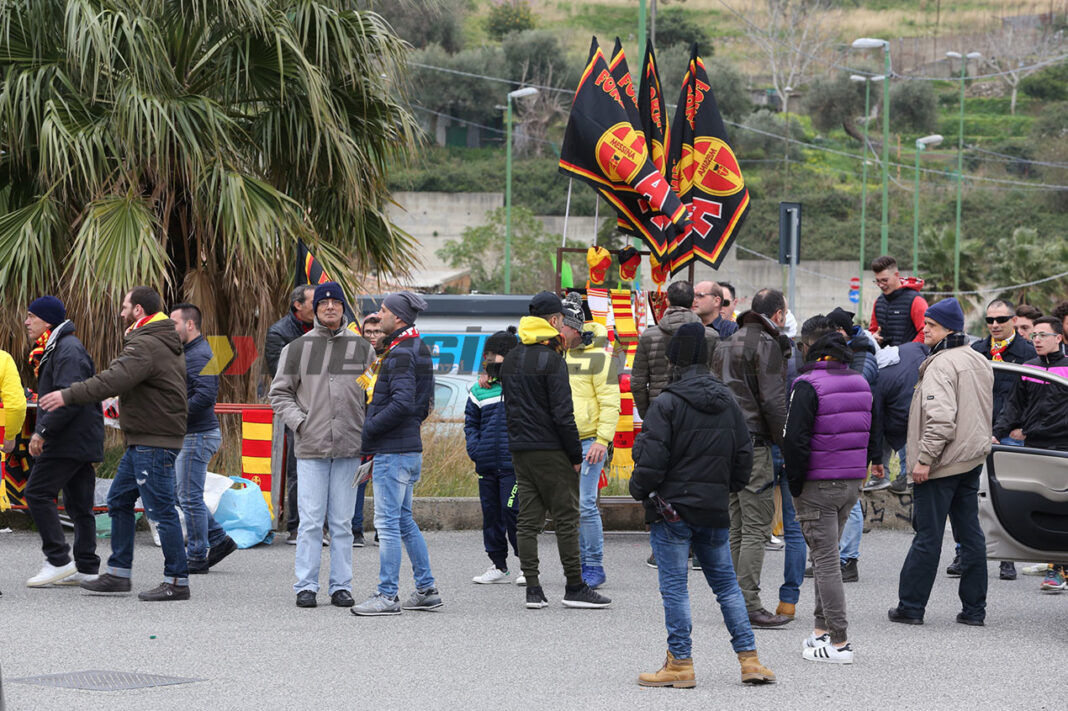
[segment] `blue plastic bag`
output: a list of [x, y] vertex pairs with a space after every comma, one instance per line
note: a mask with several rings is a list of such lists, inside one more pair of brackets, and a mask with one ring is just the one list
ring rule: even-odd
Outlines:
[[236, 476], [230, 476], [232, 480], [239, 485], [226, 490], [222, 496], [214, 516], [217, 523], [221, 526], [240, 548], [249, 548], [263, 542], [268, 542], [273, 538], [271, 513], [262, 492], [255, 482]]

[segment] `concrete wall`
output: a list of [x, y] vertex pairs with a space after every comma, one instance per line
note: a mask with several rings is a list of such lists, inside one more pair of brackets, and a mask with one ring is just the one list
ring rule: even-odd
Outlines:
[[[401, 192], [393, 195], [400, 208], [392, 207], [389, 213], [394, 222], [418, 240], [421, 246], [420, 257], [425, 269], [443, 269], [448, 267], [435, 254], [449, 239], [458, 239], [466, 227], [486, 225], [486, 213], [505, 204], [502, 193], [427, 193]], [[850, 311], [858, 310], [849, 300], [849, 279], [857, 275], [858, 265], [855, 260], [843, 261], [803, 261], [797, 279], [798, 288], [796, 315], [800, 323], [805, 317], [821, 312], [825, 313], [838, 306]], [[758, 259], [739, 259], [739, 249], [731, 250], [719, 272], [700, 264], [696, 270], [696, 279], [722, 279], [731, 282], [738, 290], [738, 296], [743, 310], [757, 289], [768, 287], [787, 289], [786, 270], [777, 263]], [[596, 233], [593, 217], [571, 216], [568, 220], [567, 237], [592, 245]], [[870, 273], [861, 274], [865, 306], [861, 312], [868, 316], [877, 293]], [[562, 235], [564, 218], [560, 216], [540, 217], [550, 232]], [[648, 275], [648, 269], [643, 269], [643, 288], [655, 289]], [[745, 226], [738, 244], [745, 245]], [[604, 209], [600, 216], [602, 220], [610, 215]], [[843, 239], [860, 239], [843, 235]]]

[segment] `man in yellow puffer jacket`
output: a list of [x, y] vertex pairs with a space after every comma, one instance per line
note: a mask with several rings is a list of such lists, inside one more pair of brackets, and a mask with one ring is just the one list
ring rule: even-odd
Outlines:
[[14, 451], [16, 437], [22, 432], [26, 411], [26, 403], [25, 392], [17, 368], [13, 359], [7, 351], [0, 350], [0, 417], [0, 433], [2, 433], [2, 450], [6, 455]]
[[583, 450], [583, 459], [580, 475], [580, 517], [579, 540], [583, 580], [594, 590], [604, 583], [602, 522], [597, 502], [600, 477], [605, 463], [608, 445], [614, 437], [620, 412], [620, 393], [617, 374], [605, 327], [595, 322], [585, 323], [581, 295], [571, 292], [564, 301], [562, 334], [568, 349], [566, 357], [576, 423]]

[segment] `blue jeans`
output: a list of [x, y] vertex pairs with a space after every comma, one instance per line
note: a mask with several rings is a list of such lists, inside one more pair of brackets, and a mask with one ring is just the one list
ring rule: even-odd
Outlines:
[[800, 595], [800, 588], [803, 582], [807, 556], [807, 547], [799, 524], [797, 520], [792, 494], [784, 474], [784, 464], [779, 447], [772, 445], [773, 464], [781, 495], [782, 505], [784, 552], [783, 583], [779, 590], [779, 602], [797, 605]]
[[906, 447], [904, 444], [896, 453], [898, 453], [900, 470], [898, 476], [891, 476], [892, 473], [889, 468], [891, 460], [891, 456], [894, 452], [893, 448], [885, 438], [883, 444], [883, 460], [886, 476], [892, 481], [897, 478], [904, 477], [909, 473], [907, 470], [907, 456]]
[[734, 572], [729, 543], [729, 530], [725, 528], [710, 528], [690, 525], [683, 521], [672, 523], [660, 521], [651, 524], [650, 540], [657, 562], [660, 590], [664, 607], [669, 650], [676, 659], [687, 659], [691, 657], [691, 635], [692, 623], [689, 596], [687, 590], [690, 549], [701, 563], [706, 580], [716, 595], [725, 623], [731, 636], [732, 647], [736, 653], [755, 649], [755, 642], [743, 597]]
[[581, 566], [603, 567], [603, 532], [601, 515], [597, 503], [599, 482], [604, 464], [604, 459], [596, 463], [590, 463], [585, 458], [591, 446], [596, 442], [596, 438], [590, 438], [582, 441], [583, 460], [581, 465], [579, 498], [580, 516], [579, 538]]
[[859, 558], [859, 548], [863, 532], [864, 518], [863, 510], [859, 498], [850, 511], [839, 542], [839, 553], [840, 563], [844, 564], [850, 560]]
[[167, 448], [137, 445], [126, 448], [109, 491], [107, 501], [112, 527], [112, 552], [109, 558], [107, 572], [118, 577], [132, 578], [135, 529], [135, 504], [139, 495], [144, 506], [146, 516], [156, 522], [164, 558], [164, 575], [166, 581], [176, 585], [188, 585], [188, 566], [182, 532], [175, 501], [175, 462], [179, 450]]
[[227, 538], [226, 532], [215, 520], [204, 503], [204, 488], [208, 464], [221, 445], [221, 431], [217, 428], [211, 431], [186, 434], [181, 452], [176, 457], [175, 466], [178, 500], [186, 521], [186, 551], [188, 560], [202, 563], [206, 561], [209, 547], [217, 546]]
[[422, 452], [377, 454], [374, 459], [375, 503], [374, 523], [380, 539], [380, 567], [378, 592], [392, 599], [397, 595], [402, 554], [402, 542], [412, 565], [416, 589], [422, 591], [435, 587], [435, 581], [431, 571], [427, 546], [419, 528], [412, 516], [412, 498], [414, 486], [420, 479], [422, 458]]
[[328, 524], [331, 539], [330, 552], [329, 595], [341, 590], [352, 591], [352, 545], [351, 516], [355, 504], [356, 492], [352, 482], [360, 462], [359, 457], [328, 459], [297, 459], [297, 468], [300, 485], [298, 492], [299, 523], [295, 567], [296, 582], [293, 589], [298, 593], [307, 590], [318, 593], [324, 522]]
[[365, 494], [368, 481], [365, 481], [357, 487], [354, 514], [352, 518], [351, 525], [353, 535], [362, 535], [363, 531]]

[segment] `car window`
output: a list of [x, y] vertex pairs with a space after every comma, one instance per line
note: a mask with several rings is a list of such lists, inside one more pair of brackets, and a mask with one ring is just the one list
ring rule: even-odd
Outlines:
[[449, 385], [439, 382], [435, 382], [434, 399], [434, 408], [439, 414], [448, 406], [452, 398], [453, 390]]

